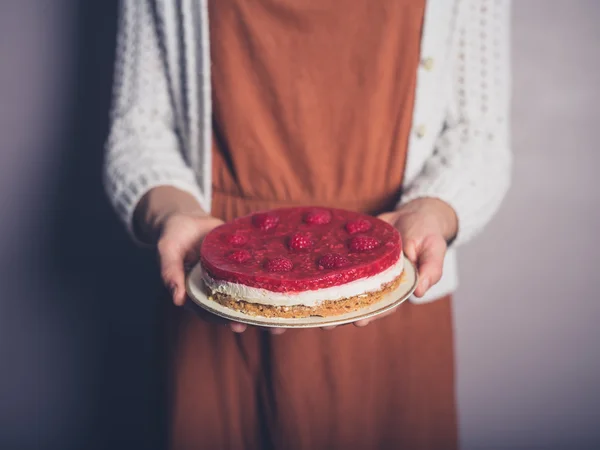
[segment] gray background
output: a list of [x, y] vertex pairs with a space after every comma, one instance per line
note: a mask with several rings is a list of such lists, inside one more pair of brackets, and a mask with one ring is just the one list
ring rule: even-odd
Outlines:
[[[115, 30], [116, 1], [88, 2], [72, 0], [2, 0], [0, 10], [0, 449], [50, 448], [161, 448], [163, 437], [158, 363], [162, 350], [157, 339], [160, 307], [153, 255], [135, 250], [113, 217], [101, 190], [99, 172], [103, 137], [106, 132]], [[596, 148], [600, 116], [598, 76], [600, 69], [600, 3], [593, 0], [562, 1], [520, 0], [514, 2], [514, 146], [516, 158], [514, 185], [501, 211], [484, 235], [461, 252], [462, 285], [456, 299], [456, 318], [460, 423], [464, 449], [600, 448], [600, 304], [597, 293], [600, 258], [594, 234], [600, 227], [600, 191], [592, 181], [599, 178], [600, 153]]]

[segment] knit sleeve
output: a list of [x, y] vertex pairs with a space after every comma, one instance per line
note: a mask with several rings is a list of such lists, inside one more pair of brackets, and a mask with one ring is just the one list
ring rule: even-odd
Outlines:
[[110, 130], [106, 146], [103, 174], [105, 188], [111, 203], [126, 226], [132, 232], [132, 218], [136, 206], [145, 193], [154, 187], [162, 185], [174, 186], [193, 195], [201, 203], [202, 195], [198, 187], [194, 173], [183, 157], [169, 90], [167, 73], [160, 47], [156, 22], [150, 0], [122, 0], [121, 5], [117, 45]]
[[510, 185], [512, 158], [509, 143], [509, 42], [510, 0], [470, 0], [465, 7], [451, 58], [452, 63], [451, 92], [445, 126], [436, 143], [435, 150], [424, 166], [423, 170], [410, 185], [406, 186], [401, 203], [405, 203], [417, 198], [428, 197], [440, 198], [454, 208], [458, 218], [459, 230], [454, 245], [468, 241], [480, 231], [497, 211]]

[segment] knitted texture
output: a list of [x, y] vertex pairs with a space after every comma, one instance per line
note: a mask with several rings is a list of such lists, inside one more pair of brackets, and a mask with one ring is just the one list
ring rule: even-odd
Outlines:
[[[509, 147], [509, 0], [428, 0], [421, 46], [422, 63], [419, 68], [413, 122], [416, 130], [409, 140], [409, 150], [401, 204], [420, 197], [439, 197], [453, 207], [459, 219], [459, 232], [455, 244], [465, 242], [479, 232], [497, 210], [509, 186], [511, 158]], [[206, 210], [210, 210], [211, 188], [211, 102], [207, 0], [122, 0], [114, 81], [114, 94], [110, 134], [107, 142], [104, 175], [107, 193], [118, 214], [130, 230], [133, 212], [141, 197], [152, 188], [161, 185], [172, 185], [193, 195]]]
[[509, 23], [510, 19], [509, 2], [500, 0], [479, 0], [459, 3], [460, 25], [450, 37], [450, 60], [446, 93], [449, 99], [446, 105], [444, 129], [434, 142], [433, 151], [425, 161], [419, 173], [405, 188], [401, 204], [422, 197], [434, 197], [443, 200], [452, 206], [459, 218], [459, 232], [454, 245], [466, 242], [479, 232], [497, 210], [509, 187], [512, 159], [509, 144]]

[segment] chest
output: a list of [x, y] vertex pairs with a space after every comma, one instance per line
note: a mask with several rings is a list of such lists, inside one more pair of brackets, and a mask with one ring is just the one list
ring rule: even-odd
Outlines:
[[[157, 0], [159, 17], [164, 16], [166, 43], [165, 41], [167, 69], [173, 85], [173, 101], [185, 142], [184, 153], [198, 173], [204, 172], [203, 180], [208, 187], [210, 178], [207, 174], [211, 144], [212, 89], [210, 56], [211, 38], [211, 22], [209, 8], [216, 0], [183, 1], [198, 7], [191, 10], [185, 20], [167, 20], [178, 17], [173, 2]], [[473, 0], [424, 0], [424, 8], [413, 120], [413, 130], [409, 142], [409, 155], [406, 170], [406, 181], [410, 181], [433, 148], [436, 132], [441, 129], [445, 110], [448, 101], [452, 51], [460, 37], [458, 32], [464, 11], [472, 7], [478, 7]], [[333, 28], [332, 23], [343, 21], [349, 24], [363, 26], [369, 21], [359, 13], [368, 10], [371, 18], [381, 14], [399, 3], [405, 5], [413, 2], [387, 0], [377, 1], [349, 0], [345, 1], [323, 0], [220, 0], [224, 6], [219, 10], [231, 21], [247, 32], [248, 40], [260, 46], [261, 42], [251, 40], [253, 27], [266, 26], [260, 21], [274, 25], [273, 31], [268, 34], [275, 44], [284, 31], [292, 29], [309, 37], [314, 28]], [[340, 9], [348, 6], [354, 11], [347, 15], [340, 14]], [[177, 63], [182, 57], [182, 53], [186, 54], [187, 65], [183, 66]]]

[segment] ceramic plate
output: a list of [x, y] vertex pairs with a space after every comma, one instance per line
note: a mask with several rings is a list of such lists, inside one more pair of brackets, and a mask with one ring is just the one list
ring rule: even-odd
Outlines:
[[377, 316], [397, 306], [409, 298], [417, 286], [418, 278], [415, 268], [411, 262], [404, 256], [404, 268], [403, 279], [398, 288], [387, 294], [378, 302], [356, 311], [331, 317], [320, 317], [316, 316], [304, 318], [270, 318], [246, 314], [224, 306], [217, 302], [208, 298], [202, 278], [202, 269], [199, 264], [188, 274], [187, 287], [188, 294], [192, 301], [204, 309], [216, 315], [226, 319], [251, 325], [263, 327], [294, 328], [308, 328], [341, 325]]

